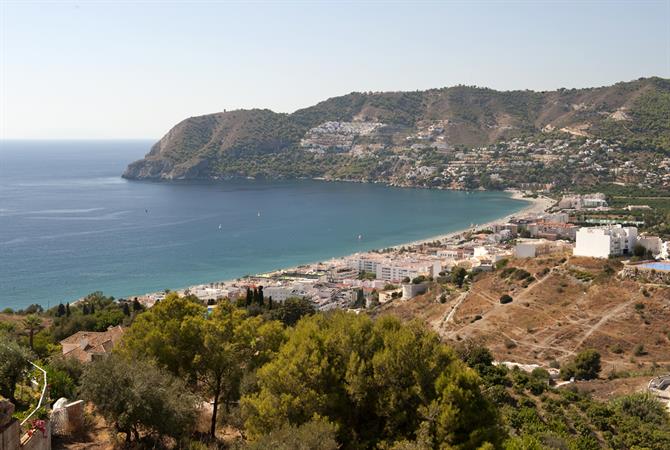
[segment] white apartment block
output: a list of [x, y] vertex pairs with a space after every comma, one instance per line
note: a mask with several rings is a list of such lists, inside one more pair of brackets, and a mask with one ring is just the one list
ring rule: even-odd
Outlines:
[[392, 282], [397, 282], [402, 280], [407, 277], [411, 279], [420, 275], [431, 276], [436, 276], [441, 270], [441, 263], [437, 260], [415, 260], [411, 259], [403, 260], [396, 260], [391, 258], [381, 257], [377, 258], [373, 257], [359, 257], [350, 260], [350, 265], [358, 270], [375, 273], [377, 279]]
[[576, 236], [576, 244], [573, 253], [576, 256], [582, 256], [600, 258], [607, 258], [610, 256], [617, 256], [631, 254], [634, 246], [637, 242], [637, 228], [633, 227], [623, 227], [619, 225], [602, 227], [583, 227], [578, 230]]

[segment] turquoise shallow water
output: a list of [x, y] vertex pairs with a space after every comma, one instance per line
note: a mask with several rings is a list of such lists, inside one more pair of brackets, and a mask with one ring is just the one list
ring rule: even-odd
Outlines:
[[273, 182], [248, 180], [213, 184], [173, 184], [125, 181], [119, 177], [127, 163], [144, 155], [152, 143], [147, 141], [5, 141], [0, 144], [0, 307], [22, 308], [34, 302], [50, 306], [98, 290], [117, 297], [241, 276], [430, 237], [503, 216], [524, 207], [526, 202], [515, 200], [500, 192], [455, 192], [391, 188], [380, 185], [307, 181]]

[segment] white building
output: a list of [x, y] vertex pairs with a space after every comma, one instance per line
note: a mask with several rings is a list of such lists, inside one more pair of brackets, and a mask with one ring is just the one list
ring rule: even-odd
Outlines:
[[412, 283], [402, 284], [402, 300], [410, 299], [416, 296], [424, 293], [427, 291], [428, 285], [427, 283], [422, 283], [416, 284]]
[[556, 253], [563, 252], [571, 248], [571, 244], [564, 241], [551, 241], [544, 239], [518, 239], [513, 253], [516, 258], [531, 258]]
[[263, 289], [264, 298], [267, 299], [271, 296], [273, 301], [278, 302], [284, 302], [287, 298], [298, 297], [308, 297], [309, 293], [304, 289], [300, 287], [296, 286], [268, 286]]
[[601, 258], [607, 258], [610, 256], [615, 256], [626, 255], [632, 253], [633, 248], [637, 242], [637, 228], [633, 227], [623, 227], [619, 225], [599, 227], [583, 227], [578, 230], [576, 237], [576, 243], [573, 254], [576, 256], [581, 256]]
[[642, 246], [648, 251], [655, 257], [659, 255], [662, 251], [662, 247], [663, 243], [659, 237], [655, 236], [640, 236], [637, 241], [638, 244]]
[[412, 279], [420, 275], [431, 276], [436, 276], [441, 270], [441, 265], [439, 261], [401, 262], [390, 261], [390, 262], [377, 265], [376, 278], [380, 280], [391, 281], [400, 281], [406, 278]]
[[439, 260], [429, 259], [396, 259], [380, 256], [367, 256], [350, 259], [350, 267], [354, 268], [360, 271], [370, 272], [375, 274], [377, 280], [396, 282], [400, 281], [407, 277], [412, 279], [420, 275], [431, 276], [436, 276], [441, 270], [441, 264]]

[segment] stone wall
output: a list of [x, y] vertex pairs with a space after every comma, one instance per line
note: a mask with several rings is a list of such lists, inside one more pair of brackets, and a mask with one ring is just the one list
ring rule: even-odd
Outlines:
[[18, 421], [13, 419], [9, 422], [4, 425], [0, 426], [0, 450], [17, 450], [19, 447], [20, 431], [20, 427]]
[[638, 266], [638, 265], [631, 264], [624, 267], [620, 274], [624, 278], [629, 278], [644, 282], [663, 284], [670, 284], [670, 271], [657, 270]]

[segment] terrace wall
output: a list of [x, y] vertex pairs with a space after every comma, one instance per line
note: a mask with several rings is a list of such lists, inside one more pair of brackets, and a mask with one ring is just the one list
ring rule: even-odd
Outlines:
[[650, 268], [642, 267], [638, 264], [633, 264], [629, 265], [626, 265], [621, 272], [621, 277], [632, 279], [661, 284], [670, 284], [670, 271], [657, 270]]

